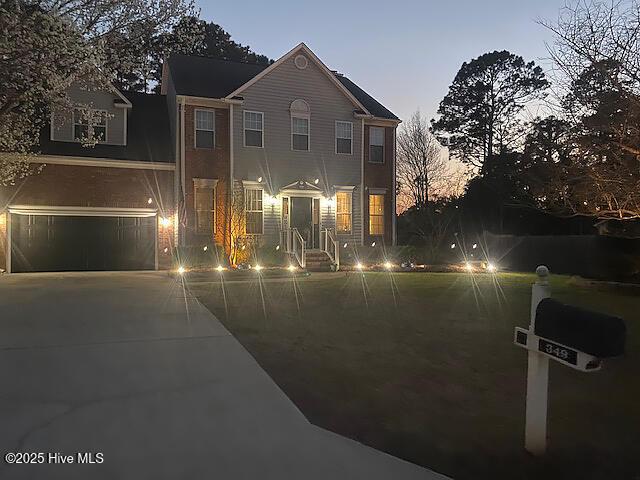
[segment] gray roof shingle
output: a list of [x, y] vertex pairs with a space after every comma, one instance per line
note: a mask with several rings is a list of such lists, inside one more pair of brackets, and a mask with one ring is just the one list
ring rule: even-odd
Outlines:
[[177, 94], [182, 95], [195, 96], [211, 98], [221, 98], [225, 97], [250, 80], [268, 66], [258, 65], [189, 55], [175, 54], [168, 59], [172, 79]]
[[399, 120], [399, 118], [375, 99], [353, 82], [347, 77], [341, 74], [336, 74], [336, 77], [365, 108], [374, 116], [388, 119]]

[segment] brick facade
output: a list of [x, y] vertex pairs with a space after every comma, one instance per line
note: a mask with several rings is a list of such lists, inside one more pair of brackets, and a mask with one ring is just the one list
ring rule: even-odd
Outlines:
[[395, 127], [385, 127], [384, 159], [384, 163], [381, 164], [369, 162], [369, 125], [365, 125], [364, 134], [364, 174], [365, 196], [363, 208], [364, 216], [364, 240], [365, 244], [380, 240], [380, 236], [371, 236], [369, 233], [369, 200], [368, 195], [371, 188], [386, 189], [384, 201], [384, 243], [391, 246], [393, 239], [393, 217], [395, 213], [393, 209], [394, 187], [394, 151], [395, 147], [394, 143], [395, 131]]
[[[185, 232], [185, 245], [204, 245], [212, 243], [223, 244], [228, 243], [226, 224], [228, 197], [228, 185], [230, 162], [229, 110], [225, 109], [185, 105], [185, 203], [184, 207], [185, 215], [181, 222]], [[194, 178], [218, 180], [216, 187], [215, 206], [215, 234], [213, 239], [206, 235], [199, 235], [195, 228], [195, 217]], [[197, 109], [215, 110], [215, 148], [195, 148], [195, 141], [194, 112]]]
[[[159, 268], [168, 268], [171, 263], [171, 250], [174, 244], [173, 225], [174, 214], [173, 183], [174, 171], [49, 164], [45, 166], [41, 173], [29, 176], [14, 187], [0, 188], [0, 205], [60, 206], [127, 208], [152, 208], [158, 210], [158, 258]], [[0, 213], [0, 268], [6, 268], [5, 262], [7, 245], [6, 226], [7, 218]], [[170, 226], [162, 226], [162, 217], [170, 220]], [[147, 203], [150, 197], [153, 203]]]

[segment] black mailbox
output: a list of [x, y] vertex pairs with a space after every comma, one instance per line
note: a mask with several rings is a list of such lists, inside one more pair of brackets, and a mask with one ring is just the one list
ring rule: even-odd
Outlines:
[[622, 318], [607, 315], [560, 303], [550, 298], [541, 300], [536, 311], [535, 334], [576, 349], [599, 358], [604, 358], [616, 356], [623, 354], [626, 334], [626, 328]]

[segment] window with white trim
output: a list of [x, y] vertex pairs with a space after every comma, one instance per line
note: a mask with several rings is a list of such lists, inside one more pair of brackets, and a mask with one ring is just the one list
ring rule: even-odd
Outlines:
[[263, 190], [259, 188], [247, 188], [245, 191], [245, 204], [246, 226], [246, 233], [250, 235], [258, 235], [263, 233]]
[[385, 133], [385, 129], [382, 127], [370, 127], [369, 132], [369, 162], [374, 163], [384, 163], [384, 155]]
[[213, 110], [196, 109], [194, 113], [195, 117], [195, 135], [194, 144], [196, 148], [214, 148], [215, 144], [215, 111]]
[[336, 153], [341, 154], [352, 154], [353, 132], [353, 122], [336, 121]]
[[100, 142], [106, 142], [107, 126], [107, 112], [104, 110], [99, 110], [88, 108], [73, 108], [73, 132], [75, 141], [90, 141], [94, 140]]
[[369, 194], [369, 235], [384, 235], [384, 195], [380, 194]]
[[244, 111], [244, 145], [250, 147], [263, 147], [263, 141], [264, 127], [263, 118], [264, 116], [262, 112]]
[[212, 235], [215, 231], [215, 188], [212, 186], [198, 186], [194, 186], [195, 208], [196, 232], [201, 235]]
[[309, 118], [293, 116], [291, 117], [292, 139], [292, 150], [309, 151]]
[[336, 230], [338, 234], [351, 234], [352, 230], [352, 192], [337, 191], [336, 196]]

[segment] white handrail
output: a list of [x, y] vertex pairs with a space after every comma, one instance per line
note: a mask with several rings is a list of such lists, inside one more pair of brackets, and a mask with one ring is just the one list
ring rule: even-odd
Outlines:
[[306, 242], [296, 228], [291, 229], [292, 237], [292, 247], [293, 253], [300, 267], [304, 269], [306, 266]]
[[324, 242], [320, 242], [323, 247], [323, 251], [329, 256], [331, 260], [336, 266], [336, 270], [338, 270], [340, 262], [339, 255], [339, 245], [337, 241], [334, 236], [333, 232], [329, 229], [324, 229], [323, 233], [324, 235]]

